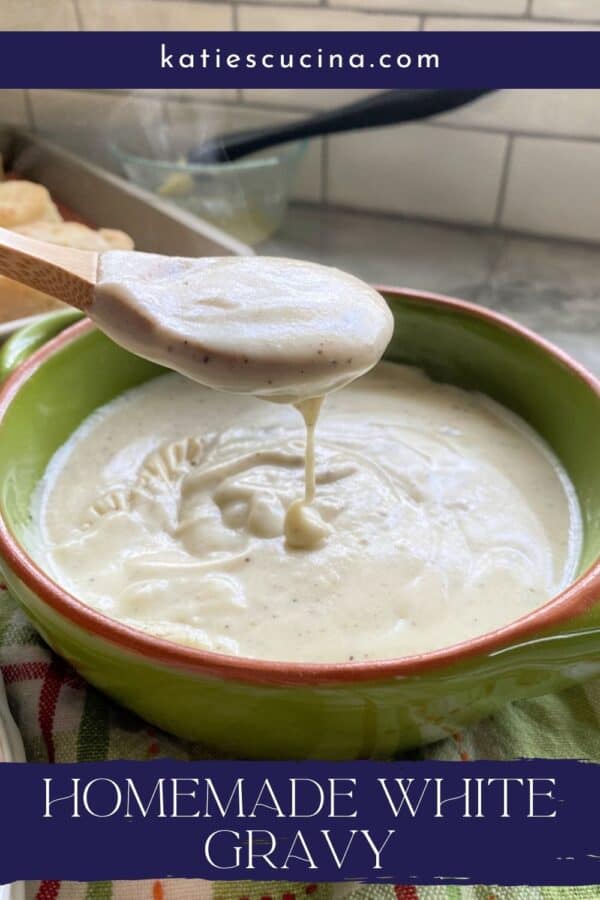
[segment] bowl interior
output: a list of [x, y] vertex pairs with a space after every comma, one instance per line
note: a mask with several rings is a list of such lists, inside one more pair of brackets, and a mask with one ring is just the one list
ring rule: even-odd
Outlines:
[[587, 570], [600, 557], [600, 472], [597, 461], [600, 453], [600, 398], [598, 384], [592, 376], [572, 364], [564, 355], [541, 340], [496, 318], [479, 315], [475, 308], [467, 304], [440, 303], [438, 299], [407, 294], [389, 295], [384, 292], [395, 316], [394, 336], [386, 355], [388, 359], [423, 367], [433, 379], [484, 393], [519, 415], [543, 437], [561, 461], [575, 486], [582, 513], [584, 535], [578, 575]]
[[[421, 366], [435, 379], [484, 392], [523, 417], [549, 443], [564, 465], [575, 486], [583, 514], [584, 538], [578, 573], [584, 572], [600, 555], [600, 428], [600, 397], [590, 377], [589, 381], [543, 345], [470, 307], [406, 293], [386, 292], [396, 321], [395, 333], [386, 355], [389, 360]], [[33, 371], [14, 396], [0, 426], [0, 506], [11, 531], [24, 546], [31, 546], [30, 505], [32, 494], [52, 455], [87, 415], [122, 392], [160, 374], [164, 370], [121, 349], [94, 328], [62, 346]]]

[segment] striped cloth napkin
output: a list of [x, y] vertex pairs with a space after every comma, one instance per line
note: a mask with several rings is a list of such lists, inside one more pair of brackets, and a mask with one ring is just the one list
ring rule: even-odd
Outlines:
[[[182, 742], [154, 729], [91, 689], [68, 665], [49, 651], [5, 589], [0, 587], [0, 663], [12, 712], [22, 733], [28, 760], [39, 762], [95, 761], [107, 759], [209, 758], [204, 747]], [[466, 886], [343, 885], [242, 882], [213, 882], [196, 880], [172, 879], [165, 880], [82, 883], [50, 881], [28, 883], [26, 900], [600, 900], [600, 885], [579, 888]], [[518, 757], [567, 757], [600, 760], [600, 679], [562, 693], [509, 705], [492, 718], [424, 750], [426, 757], [444, 760], [507, 759]]]

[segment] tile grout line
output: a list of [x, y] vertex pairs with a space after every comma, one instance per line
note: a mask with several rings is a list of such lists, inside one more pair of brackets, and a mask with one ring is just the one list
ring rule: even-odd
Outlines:
[[[416, 126], [479, 134], [485, 134], [512, 137], [522, 137], [535, 140], [551, 140], [566, 143], [580, 143], [600, 145], [600, 134], [594, 135], [577, 132], [568, 133], [542, 130], [535, 131], [513, 127], [505, 127], [445, 121], [425, 120], [420, 121]], [[305, 105], [295, 105], [277, 104], [249, 98], [242, 89], [236, 89], [236, 98], [203, 96], [195, 97], [181, 93], [175, 99], [181, 104], [216, 105], [233, 107], [240, 103], [249, 111], [265, 112], [271, 111], [275, 114], [299, 115], [307, 113], [322, 111], [324, 107]], [[112, 96], [116, 91], [109, 89], [91, 89], [87, 93]], [[160, 90], [154, 91], [149, 89], [148, 97], [160, 97], [164, 92]], [[238, 98], [237, 92], [244, 94], [243, 98]], [[57, 89], [57, 92], [69, 92], [64, 89]], [[177, 94], [176, 89], [172, 93]]]
[[[534, 140], [550, 140], [566, 143], [579, 143], [600, 145], [600, 133], [596, 136], [575, 131], [570, 133], [542, 130], [533, 131], [526, 128], [493, 126], [482, 124], [471, 124], [459, 122], [439, 121], [424, 119], [417, 126], [462, 132], [511, 137], [522, 137]], [[196, 97], [180, 93], [175, 89], [169, 92], [174, 95], [173, 99], [182, 104], [233, 107], [241, 103], [247, 111], [268, 112], [297, 116], [321, 111], [325, 108], [320, 106], [279, 104], [249, 98], [243, 89], [236, 89], [234, 97], [218, 97], [212, 98], [206, 93]], [[88, 89], [84, 93], [109, 96], [130, 92], [107, 89]], [[161, 97], [165, 91], [148, 89], [148, 98]], [[57, 89], [48, 92], [55, 93], [69, 93], [68, 89]]]
[[[418, 7], [396, 10], [387, 6], [366, 8], [361, 5], [354, 4], [352, 0], [342, 3], [332, 3], [328, 0], [297, 0], [295, 3], [285, 3], [285, 9], [295, 9], [308, 11], [312, 8], [326, 7], [332, 9], [378, 15], [382, 14], [416, 16], [420, 18], [439, 16], [446, 18], [493, 18], [514, 19], [529, 18], [533, 17], [533, 8], [534, 0], [527, 0], [526, 10], [521, 14], [488, 13], [484, 11], [479, 13], [457, 11], [445, 13], [437, 10]], [[199, 0], [215, 5], [237, 5], [241, 4], [251, 6], [277, 6], [276, 0]], [[583, 20], [554, 16], [544, 16], [545, 21], [588, 24], [595, 21], [600, 22], [600, 17], [596, 20]], [[78, 6], [78, 0], [73, 0], [74, 5]], [[166, 0], [175, 4], [178, 0]], [[153, 0], [153, 2], [163, 2], [163, 0]]]
[[484, 125], [470, 125], [458, 123], [427, 121], [422, 119], [424, 124], [435, 128], [502, 136], [503, 135], [511, 138], [520, 137], [531, 139], [561, 141], [567, 143], [573, 143], [600, 144], [600, 135], [596, 136], [584, 135], [576, 133], [567, 134], [555, 132], [537, 131], [530, 131], [526, 129], [508, 128], [495, 128]]
[[329, 140], [326, 136], [322, 138], [321, 160], [321, 203], [328, 206], [329, 200]]
[[81, 11], [79, 0], [72, 0], [78, 31], [84, 31], [83, 17]]
[[494, 226], [499, 228], [504, 210], [513, 151], [514, 141], [514, 137], [509, 135], [506, 149], [498, 192], [497, 201], [494, 216]]
[[[527, 19], [537, 19], [533, 11], [534, 0], [528, 0], [524, 14], [489, 13], [485, 11], [477, 13], [457, 11], [450, 13], [445, 13], [431, 8], [415, 7], [397, 10], [386, 6], [365, 7], [353, 4], [351, 0], [333, 5], [327, 0], [308, 0], [304, 3], [299, 0], [295, 3], [285, 3], [283, 8], [290, 11], [306, 12], [310, 10], [325, 8], [342, 12], [357, 12], [366, 16], [373, 15], [399, 16], [423, 18], [466, 19], [497, 19], [509, 22]], [[588, 26], [600, 24], [600, 17], [588, 19], [573, 18], [551, 15], [539, 20], [555, 24]], [[241, 0], [242, 5], [254, 7], [267, 7], [280, 8], [274, 0]], [[240, 0], [202, 0], [202, 2], [213, 6], [236, 7], [240, 5]], [[79, 0], [72, 0], [78, 30], [85, 30]], [[164, 2], [164, 0], [150, 0], [157, 3]], [[174, 5], [176, 0], [166, 0]]]
[[[571, 235], [560, 235], [548, 232], [531, 230], [525, 228], [507, 227], [498, 228], [492, 223], [471, 220], [463, 221], [441, 216], [437, 217], [425, 214], [394, 212], [368, 207], [354, 206], [347, 203], [328, 203], [325, 209], [330, 212], [337, 212], [353, 214], [357, 216], [370, 216], [392, 220], [398, 222], [454, 228], [474, 234], [482, 233], [487, 234], [496, 233], [508, 239], [512, 237], [520, 237], [532, 240], [538, 240], [551, 241], [561, 245], [568, 244], [574, 246], [587, 247], [599, 249], [600, 242], [597, 238], [575, 237]], [[296, 201], [296, 205], [313, 206], [320, 205], [314, 201]]]
[[31, 97], [30, 90], [26, 89], [24, 92], [24, 97], [26, 113], [27, 120], [29, 129], [32, 131], [36, 131], [36, 126], [34, 114], [32, 98]]
[[[523, 14], [482, 13], [459, 12], [446, 13], [430, 9], [417, 8], [393, 9], [389, 7], [356, 6], [351, 3], [338, 4], [332, 5], [326, 0], [318, 0], [311, 2], [286, 3], [282, 6], [278, 5], [275, 0], [238, 0], [239, 5], [255, 7], [268, 7], [300, 12], [306, 12], [324, 7], [333, 11], [361, 13], [365, 15], [397, 17], [440, 18], [448, 20], [496, 19], [508, 22], [517, 22], [527, 18], [539, 19], [533, 14], [533, 0], [528, 0], [528, 7]], [[550, 15], [538, 20], [541, 22], [548, 22], [553, 24], [589, 26], [600, 23], [600, 17], [591, 19], [568, 18]], [[215, 5], [228, 5], [222, 0], [202, 0]]]

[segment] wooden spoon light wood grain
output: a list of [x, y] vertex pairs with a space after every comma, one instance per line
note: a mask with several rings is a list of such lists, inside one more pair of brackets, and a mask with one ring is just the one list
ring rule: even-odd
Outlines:
[[94, 251], [75, 249], [36, 240], [0, 227], [0, 274], [61, 300], [83, 311], [87, 311], [93, 301], [97, 278], [99, 258], [100, 254]]

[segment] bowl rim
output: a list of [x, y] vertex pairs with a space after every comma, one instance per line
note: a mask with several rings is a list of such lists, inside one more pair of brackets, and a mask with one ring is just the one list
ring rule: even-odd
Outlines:
[[[0, 507], [0, 552], [8, 566], [36, 596], [72, 625], [129, 653], [140, 656], [148, 663], [201, 676], [208, 674], [222, 679], [279, 686], [321, 685], [354, 682], [380, 682], [391, 679], [422, 675], [468, 661], [478, 655], [494, 655], [532, 637], [541, 638], [540, 633], [586, 612], [600, 597], [600, 557], [573, 582], [543, 605], [512, 622], [479, 636], [429, 652], [398, 658], [358, 662], [312, 663], [257, 659], [229, 655], [187, 646], [143, 632], [96, 611], [63, 588], [42, 570], [13, 536]], [[505, 332], [518, 336], [533, 344], [568, 369], [600, 399], [600, 380], [561, 350], [540, 336], [505, 316], [472, 303], [435, 293], [382, 285], [375, 288], [388, 296], [417, 300], [438, 309], [445, 309], [481, 319]], [[15, 369], [0, 388], [0, 426], [12, 401], [25, 381], [43, 365], [53, 354], [94, 329], [94, 325], [88, 318], [68, 328], [43, 346]]]
[[158, 171], [173, 173], [174, 172], [195, 175], [215, 175], [221, 177], [232, 177], [240, 173], [274, 167], [286, 163], [289, 159], [293, 162], [299, 161], [307, 148], [309, 142], [307, 138], [292, 140], [275, 146], [268, 155], [260, 156], [250, 154], [239, 159], [217, 163], [203, 163], [183, 161], [172, 161], [143, 156], [123, 149], [115, 138], [109, 138], [107, 142], [115, 159], [121, 163], [133, 164]]

